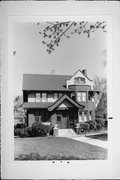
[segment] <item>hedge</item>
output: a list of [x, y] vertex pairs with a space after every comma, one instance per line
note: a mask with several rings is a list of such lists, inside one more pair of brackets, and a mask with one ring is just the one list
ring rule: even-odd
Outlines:
[[38, 136], [42, 137], [47, 135], [48, 133], [49, 135], [52, 129], [52, 127], [48, 125], [45, 125], [41, 123], [37, 122], [36, 122], [32, 124], [32, 127], [20, 128], [15, 128], [14, 130], [14, 134], [15, 136], [24, 137], [38, 137]]

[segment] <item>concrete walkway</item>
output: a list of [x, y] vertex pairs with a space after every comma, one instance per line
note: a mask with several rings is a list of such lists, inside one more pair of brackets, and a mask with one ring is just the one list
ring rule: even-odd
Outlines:
[[106, 141], [99, 140], [97, 139], [93, 139], [88, 137], [82, 136], [84, 137], [69, 137], [75, 140], [87, 143], [93, 145], [98, 146], [104, 148], [106, 148], [107, 150], [108, 146], [108, 142]]

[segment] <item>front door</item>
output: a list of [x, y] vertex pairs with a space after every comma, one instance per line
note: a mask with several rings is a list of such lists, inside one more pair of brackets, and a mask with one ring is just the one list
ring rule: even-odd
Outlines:
[[63, 111], [62, 114], [62, 129], [67, 129], [68, 128], [67, 125], [68, 121], [66, 120], [68, 120], [68, 116], [67, 111]]
[[67, 125], [68, 121], [67, 122], [68, 116], [66, 111], [61, 111], [57, 113], [57, 125], [59, 129], [67, 129]]
[[57, 114], [57, 125], [58, 129], [62, 129], [62, 115], [61, 114]]

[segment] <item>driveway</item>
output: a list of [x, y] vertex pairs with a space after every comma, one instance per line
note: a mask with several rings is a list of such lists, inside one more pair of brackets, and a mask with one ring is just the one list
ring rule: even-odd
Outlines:
[[87, 143], [93, 145], [104, 148], [108, 149], [108, 142], [107, 141], [97, 140], [99, 139], [94, 139], [87, 137], [83, 137], [85, 136], [81, 137], [69, 137], [75, 140]]

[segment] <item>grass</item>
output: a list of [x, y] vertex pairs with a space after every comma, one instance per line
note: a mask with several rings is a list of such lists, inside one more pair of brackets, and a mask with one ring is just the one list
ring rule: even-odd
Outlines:
[[51, 138], [43, 137], [39, 137], [35, 138], [15, 138], [15, 160], [80, 160], [107, 159], [107, 151], [106, 149], [95, 146], [82, 142], [67, 138], [61, 137], [49, 137]]
[[108, 140], [108, 134], [106, 133], [102, 133], [104, 134], [92, 135], [87, 136], [94, 139], [96, 139], [106, 141]]

